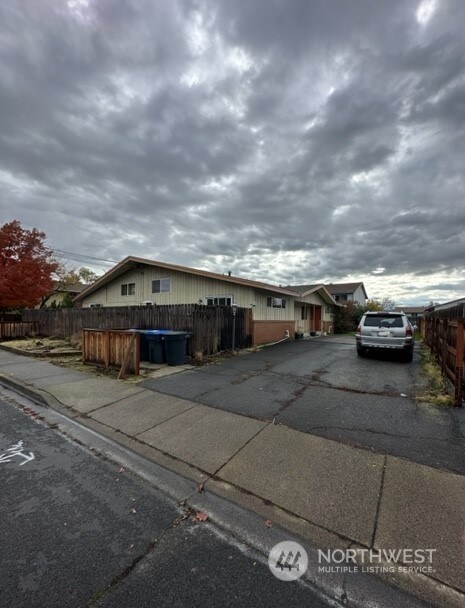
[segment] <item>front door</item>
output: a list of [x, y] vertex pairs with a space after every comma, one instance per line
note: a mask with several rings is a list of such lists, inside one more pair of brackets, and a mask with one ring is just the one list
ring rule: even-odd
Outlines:
[[321, 331], [322, 310], [322, 306], [315, 306], [314, 308], [315, 314], [314, 323], [314, 327], [315, 331]]
[[322, 307], [317, 305], [312, 305], [311, 308], [311, 317], [310, 330], [313, 331], [321, 331], [322, 309]]

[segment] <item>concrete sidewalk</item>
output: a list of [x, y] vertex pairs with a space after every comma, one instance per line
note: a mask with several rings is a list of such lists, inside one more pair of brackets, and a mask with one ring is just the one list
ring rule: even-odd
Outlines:
[[0, 349], [0, 383], [10, 386], [71, 417], [162, 465], [204, 485], [206, 491], [211, 491], [249, 508], [307, 539], [323, 549], [336, 548], [433, 550], [432, 573], [397, 572], [384, 574], [390, 581], [436, 606], [465, 606], [465, 477], [398, 458], [368, 451], [278, 425], [257, 420], [91, 374], [78, 372]]

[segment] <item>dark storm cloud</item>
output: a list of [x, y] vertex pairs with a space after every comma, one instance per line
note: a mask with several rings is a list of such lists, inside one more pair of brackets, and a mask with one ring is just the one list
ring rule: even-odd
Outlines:
[[[263, 0], [213, 1], [86, 0], [13, 1], [0, 4], [0, 221], [18, 220], [44, 230], [55, 247], [117, 260], [130, 253], [282, 283], [340, 280], [347, 276], [376, 281], [382, 275], [387, 286], [396, 284], [396, 276], [406, 272], [422, 278], [437, 273], [461, 274], [465, 251], [463, 199], [464, 193], [465, 40], [462, 33], [465, 5], [454, 0], [394, 1]], [[462, 283], [434, 279], [431, 293]]]

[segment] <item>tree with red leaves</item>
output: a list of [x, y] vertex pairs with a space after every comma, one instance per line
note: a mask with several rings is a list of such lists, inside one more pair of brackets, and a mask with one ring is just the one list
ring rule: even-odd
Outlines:
[[12, 309], [31, 308], [40, 303], [43, 296], [50, 293], [54, 287], [53, 275], [60, 265], [53, 257], [53, 252], [43, 244], [46, 238], [45, 233], [34, 228], [30, 230], [23, 229], [19, 221], [15, 220], [0, 226], [0, 313]]

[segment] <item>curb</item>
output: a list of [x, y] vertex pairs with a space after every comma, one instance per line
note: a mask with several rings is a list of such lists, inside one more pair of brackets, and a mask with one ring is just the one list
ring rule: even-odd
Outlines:
[[53, 403], [54, 399], [51, 395], [47, 395], [35, 387], [33, 388], [27, 385], [19, 379], [13, 379], [0, 373], [0, 384], [4, 384], [13, 390], [43, 406], [53, 408], [55, 404]]
[[45, 351], [39, 352], [27, 351], [3, 344], [0, 344], [0, 349], [6, 352], [12, 353], [16, 355], [39, 359], [44, 358], [58, 358], [62, 356], [73, 356], [82, 355], [82, 351], [68, 350], [69, 351], [57, 352], [52, 351], [46, 352]]

